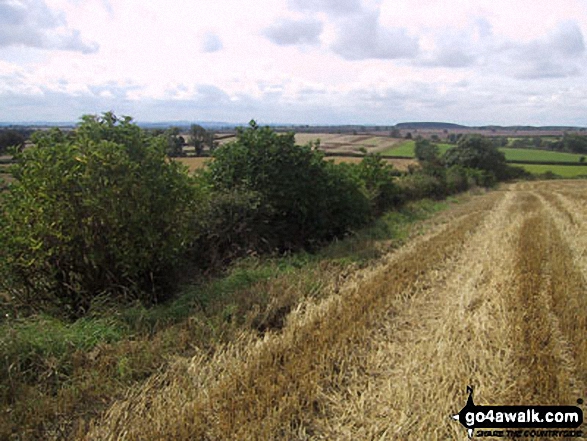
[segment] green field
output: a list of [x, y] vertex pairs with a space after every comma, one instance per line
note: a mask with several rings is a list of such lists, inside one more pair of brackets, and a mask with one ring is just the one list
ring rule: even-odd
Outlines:
[[525, 169], [529, 172], [533, 174], [541, 174], [550, 171], [555, 174], [565, 178], [574, 178], [580, 176], [587, 176], [587, 166], [573, 166], [557, 165], [535, 164], [517, 164], [515, 165]]
[[511, 161], [533, 161], [556, 162], [578, 162], [582, 155], [569, 153], [542, 150], [526, 149], [504, 148], [498, 149], [506, 155], [506, 160]]
[[[529, 149], [501, 148], [499, 150], [505, 154], [507, 161], [532, 161], [555, 162], [578, 162], [583, 155], [560, 152], [556, 152], [543, 150]], [[395, 157], [399, 156], [410, 157], [415, 157], [415, 141], [410, 140], [402, 143], [387, 150], [382, 153], [385, 156]], [[441, 155], [455, 145], [448, 144], [438, 144]]]
[[[402, 144], [393, 147], [381, 153], [383, 156], [398, 157], [415, 157], [415, 141], [410, 140], [402, 143]], [[442, 154], [452, 147], [455, 146], [448, 144], [438, 144], [440, 154]]]

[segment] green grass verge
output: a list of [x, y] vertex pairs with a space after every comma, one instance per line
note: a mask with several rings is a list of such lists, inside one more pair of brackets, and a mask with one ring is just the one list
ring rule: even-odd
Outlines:
[[513, 166], [521, 167], [531, 173], [535, 175], [540, 175], [544, 173], [551, 172], [561, 177], [568, 178], [587, 177], [587, 166], [558, 165], [528, 164], [516, 164]]

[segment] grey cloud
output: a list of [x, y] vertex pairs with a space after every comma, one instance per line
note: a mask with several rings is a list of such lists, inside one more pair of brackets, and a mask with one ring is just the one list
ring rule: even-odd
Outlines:
[[359, 15], [343, 20], [339, 23], [338, 36], [331, 48], [334, 52], [349, 60], [410, 58], [416, 56], [419, 50], [418, 39], [409, 35], [404, 28], [385, 28], [380, 25], [377, 12], [365, 12]]
[[516, 67], [512, 71], [514, 77], [522, 79], [562, 78], [579, 75], [581, 71], [578, 64], [584, 60], [585, 44], [581, 30], [575, 22], [563, 22], [554, 30], [547, 34], [544, 38], [521, 44], [508, 44], [504, 49], [505, 61]]
[[544, 79], [565, 78], [573, 76], [578, 76], [581, 72], [578, 67], [574, 66], [575, 65], [568, 66], [558, 63], [554, 63], [548, 60], [530, 62], [517, 68], [514, 73], [514, 77], [520, 79]]
[[493, 29], [491, 24], [486, 18], [482, 17], [476, 19], [475, 23], [476, 25], [477, 31], [480, 37], [485, 38], [490, 37], [493, 33]]
[[319, 38], [324, 27], [320, 21], [313, 19], [296, 20], [282, 19], [282, 20], [267, 28], [264, 31], [265, 36], [271, 41], [276, 44], [281, 45], [310, 44], [318, 44], [320, 40]]
[[223, 48], [223, 44], [219, 36], [215, 35], [217, 34], [208, 33], [204, 38], [202, 46], [202, 50], [207, 53], [211, 53], [219, 51]]
[[574, 57], [582, 55], [585, 51], [585, 46], [582, 33], [576, 22], [565, 22], [560, 24], [558, 28], [550, 35], [547, 41], [547, 46], [554, 52], [567, 57]]
[[[91, 94], [95, 97], [99, 99], [106, 99], [110, 100], [114, 99], [119, 100], [126, 100], [128, 92], [142, 89], [141, 87], [136, 85], [131, 85], [127, 86], [121, 85], [115, 82], [108, 82], [108, 83], [96, 85], [88, 85], [87, 87]], [[109, 96], [105, 97], [103, 96], [103, 92], [107, 92]]]
[[436, 67], [459, 68], [468, 67], [479, 63], [488, 52], [493, 43], [493, 34], [491, 25], [485, 18], [478, 18], [468, 27], [459, 31], [446, 30], [435, 36], [435, 48], [428, 53], [422, 55], [417, 64], [425, 66]]
[[416, 62], [417, 65], [433, 67], [462, 68], [476, 65], [483, 66], [485, 72], [492, 72], [518, 79], [534, 79], [565, 78], [581, 74], [580, 63], [585, 57], [585, 43], [579, 26], [574, 22], [564, 22], [541, 38], [522, 43], [511, 40], [501, 40], [493, 34], [491, 24], [485, 19], [476, 19], [473, 26], [456, 34], [445, 32], [435, 36], [435, 49], [421, 56]]
[[98, 44], [94, 42], [90, 43], [83, 42], [80, 31], [68, 29], [63, 15], [54, 12], [41, 0], [0, 0], [0, 47], [17, 46], [24, 46], [45, 49], [55, 49], [73, 51], [85, 53], [92, 53], [98, 51]]
[[574, 58], [582, 55], [585, 51], [583, 36], [579, 27], [575, 22], [565, 22], [560, 24], [555, 30], [550, 32], [545, 38], [535, 40], [525, 44], [513, 45], [513, 48], [517, 56], [524, 59], [535, 60], [555, 57]]
[[304, 11], [317, 12], [324, 12], [335, 15], [346, 15], [361, 12], [362, 8], [360, 0], [289, 0], [289, 3], [292, 8]]
[[422, 64], [433, 67], [438, 67], [459, 68], [468, 67], [474, 64], [478, 58], [463, 48], [459, 48], [458, 46], [442, 45], [433, 53], [431, 57], [423, 61]]
[[[512, 79], [502, 78], [498, 81], [480, 79], [470, 84], [456, 83], [452, 85], [430, 82], [406, 82], [400, 87], [376, 91], [371, 87], [363, 86], [344, 93], [328, 91], [318, 99], [293, 100], [274, 93], [256, 98], [244, 93], [231, 99], [224, 91], [213, 86], [200, 85], [191, 99], [174, 98], [131, 100], [121, 93], [121, 98], [100, 96], [100, 90], [116, 88], [116, 83], [96, 87], [93, 92], [76, 95], [44, 89], [42, 93], [28, 94], [21, 92], [0, 93], [0, 121], [29, 121], [33, 120], [76, 121], [82, 114], [96, 114], [109, 109], [120, 115], [130, 115], [139, 121], [186, 120], [230, 121], [244, 124], [253, 118], [263, 125], [272, 122], [310, 124], [388, 123], [412, 120], [437, 120], [468, 124], [539, 124], [584, 125], [583, 115], [587, 113], [586, 94], [582, 92], [580, 79], [563, 87], [556, 83], [519, 82]], [[560, 100], [551, 103], [551, 95], [561, 95]]]

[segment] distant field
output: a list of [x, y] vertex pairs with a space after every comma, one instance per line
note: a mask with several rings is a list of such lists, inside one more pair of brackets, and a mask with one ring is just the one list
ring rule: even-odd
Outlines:
[[[385, 161], [392, 164], [395, 169], [402, 171], [406, 171], [410, 165], [416, 165], [418, 164], [417, 160], [412, 159], [390, 158]], [[361, 162], [362, 158], [356, 157], [327, 157], [326, 160], [334, 160], [335, 163], [347, 162], [348, 163], [357, 163]]]
[[514, 160], [519, 161], [533, 161], [556, 162], [579, 162], [579, 160], [583, 155], [560, 152], [540, 150], [526, 149], [504, 148], [500, 148], [500, 151], [504, 152], [506, 156], [506, 160], [510, 161]]
[[296, 144], [304, 145], [312, 141], [319, 140], [321, 149], [328, 151], [347, 153], [358, 153], [362, 148], [372, 153], [385, 151], [402, 142], [404, 140], [393, 138], [380, 136], [366, 135], [357, 135], [322, 133], [315, 134], [315, 133], [299, 133], [295, 135]]
[[[196, 157], [190, 157], [188, 158], [177, 158], [178, 161], [188, 166], [190, 172], [200, 169], [205, 167], [207, 162], [213, 159], [210, 158]], [[409, 165], [417, 165], [417, 161], [410, 159], [395, 159], [391, 158], [386, 160], [397, 169], [401, 171], [407, 170]], [[336, 164], [343, 162], [358, 163], [363, 159], [358, 157], [326, 157], [325, 160], [333, 160]]]
[[[391, 157], [398, 156], [415, 157], [415, 141], [410, 140], [408, 141], [404, 141], [400, 144], [382, 152], [382, 155]], [[440, 154], [442, 154], [455, 145], [445, 144], [438, 144], [439, 148]]]
[[[569, 153], [530, 149], [500, 148], [499, 150], [504, 153], [507, 161], [532, 161], [555, 162], [578, 162], [582, 155]], [[415, 157], [415, 140], [406, 141], [399, 145], [382, 152], [383, 155], [392, 157], [397, 156]], [[441, 155], [455, 145], [448, 144], [438, 144]]]
[[536, 164], [516, 164], [515, 166], [521, 167], [525, 169], [529, 172], [533, 174], [541, 174], [550, 171], [560, 176], [567, 178], [572, 178], [580, 176], [587, 176], [587, 166], [576, 166]]
[[187, 158], [176, 158], [176, 160], [188, 166], [188, 167], [191, 173], [192, 172], [198, 169], [204, 168], [206, 163], [207, 162], [211, 160], [211, 158], [207, 157], [189, 157]]

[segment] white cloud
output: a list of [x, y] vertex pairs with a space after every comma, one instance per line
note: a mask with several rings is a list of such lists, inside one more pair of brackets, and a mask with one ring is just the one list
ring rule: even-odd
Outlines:
[[513, 76], [520, 79], [537, 79], [560, 78], [579, 75], [581, 72], [580, 67], [585, 61], [585, 46], [582, 32], [577, 23], [573, 21], [565, 21], [542, 37], [528, 42], [521, 42], [509, 41], [502, 46], [496, 57], [501, 67], [508, 66]]
[[419, 51], [418, 39], [410, 35], [404, 28], [393, 27], [389, 28], [381, 25], [378, 20], [379, 16], [378, 12], [365, 11], [360, 14], [347, 18], [338, 23], [338, 34], [335, 41], [331, 47], [333, 51], [348, 60], [381, 59], [413, 58]]
[[[261, 0], [244, 8], [240, 0], [195, 1], [129, 0], [118, 2], [103, 0], [0, 0], [0, 120], [26, 119], [76, 120], [82, 113], [97, 113], [110, 109], [144, 120], [209, 119], [245, 122], [254, 117], [264, 122], [337, 123], [365, 122], [386, 124], [410, 119], [478, 123], [502, 123], [587, 124], [587, 102], [584, 91], [587, 80], [584, 34], [587, 30], [587, 4], [582, 0], [569, 0], [556, 4], [546, 0], [518, 0], [514, 3], [495, 0]], [[99, 46], [100, 51], [85, 55]]]
[[25, 46], [44, 49], [56, 49], [86, 53], [95, 53], [99, 47], [95, 42], [87, 43], [83, 41], [79, 30], [69, 29], [62, 14], [55, 13], [41, 0], [0, 0], [0, 47], [15, 46]]

